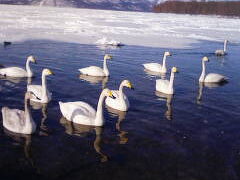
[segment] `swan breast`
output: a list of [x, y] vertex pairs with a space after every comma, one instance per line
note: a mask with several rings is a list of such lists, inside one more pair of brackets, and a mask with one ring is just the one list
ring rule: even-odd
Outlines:
[[106, 105], [112, 108], [122, 111], [127, 111], [129, 107], [130, 106], [129, 101], [126, 95], [123, 92], [123, 99], [121, 99], [120, 92], [117, 90], [112, 90], [112, 93], [115, 98], [107, 97], [105, 101]]

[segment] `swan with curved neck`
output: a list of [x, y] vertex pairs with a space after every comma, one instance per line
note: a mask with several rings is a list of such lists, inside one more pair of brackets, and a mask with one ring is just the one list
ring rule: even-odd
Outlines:
[[41, 103], [48, 103], [51, 99], [51, 93], [48, 91], [47, 86], [46, 77], [50, 75], [54, 75], [54, 73], [49, 69], [43, 69], [42, 74], [42, 85], [29, 85], [27, 86], [27, 90], [33, 93], [33, 98], [31, 98], [31, 101], [33, 101]]
[[215, 55], [219, 56], [223, 56], [227, 54], [227, 46], [228, 40], [225, 40], [224, 43], [223, 51], [222, 49], [218, 50], [215, 51]]
[[59, 102], [60, 109], [63, 116], [68, 120], [78, 124], [88, 125], [95, 126], [102, 126], [104, 123], [103, 109], [103, 105], [105, 97], [109, 97], [107, 96], [114, 98], [113, 94], [112, 93], [109, 89], [103, 89], [101, 93], [99, 99], [97, 107], [97, 111], [91, 106], [89, 104], [82, 101], [70, 102], [62, 103], [64, 102]]
[[112, 58], [112, 56], [108, 54], [107, 53], [104, 57], [103, 68], [102, 68], [95, 66], [91, 66], [84, 68], [79, 69], [80, 73], [91, 76], [108, 76], [110, 75], [107, 65], [107, 60], [113, 59]]
[[170, 80], [166, 80], [160, 79], [156, 80], [156, 91], [157, 91], [167, 94], [174, 94], [174, 90], [173, 86], [175, 73], [179, 72], [177, 71], [179, 70], [175, 67], [173, 67], [171, 71]]
[[130, 105], [129, 106], [129, 101], [126, 95], [124, 94], [123, 89], [125, 87], [132, 89], [134, 89], [132, 84], [131, 82], [127, 80], [123, 80], [120, 85], [119, 90], [112, 90], [113, 94], [114, 98], [115, 99], [107, 97], [105, 101], [107, 106], [112, 107], [110, 108], [116, 109], [120, 111], [126, 111], [128, 110]]
[[154, 72], [162, 73], [166, 73], [167, 71], [166, 62], [167, 56], [171, 56], [171, 53], [169, 52], [165, 52], [163, 58], [162, 64], [156, 63], [149, 63], [143, 64], [144, 68], [147, 70]]
[[219, 74], [213, 73], [206, 74], [206, 65], [205, 63], [209, 61], [208, 57], [203, 57], [202, 60], [202, 72], [199, 79], [199, 82], [204, 83], [202, 82], [209, 83], [220, 83], [225, 81], [228, 79], [224, 76]]
[[15, 133], [27, 134], [31, 134], [35, 132], [36, 128], [36, 125], [32, 118], [31, 112], [29, 109], [29, 100], [31, 97], [32, 96], [30, 92], [27, 92], [25, 95], [24, 104], [25, 102], [25, 109], [24, 111], [17, 109], [10, 109], [7, 107], [3, 107], [2, 110], [3, 126], [8, 130]]
[[32, 56], [29, 56], [26, 61], [26, 70], [22, 68], [18, 67], [13, 67], [1, 68], [0, 71], [0, 75], [12, 77], [20, 77], [18, 78], [27, 77], [33, 77], [34, 74], [33, 73], [30, 67], [30, 62], [36, 63], [36, 59]]

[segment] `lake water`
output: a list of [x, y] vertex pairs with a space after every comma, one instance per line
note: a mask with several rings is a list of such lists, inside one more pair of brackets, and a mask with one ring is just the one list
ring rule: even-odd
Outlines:
[[[0, 125], [0, 170], [2, 179], [12, 178], [45, 179], [140, 179], [191, 180], [195, 179], [208, 180], [218, 179], [220, 180], [239, 179], [240, 173], [240, 115], [239, 46], [235, 44], [229, 44], [229, 54], [223, 58], [214, 57], [213, 51], [222, 47], [222, 43], [204, 42], [194, 44], [192, 49], [166, 49], [135, 46], [126, 46], [121, 48], [105, 50], [92, 45], [85, 45], [46, 41], [28, 41], [0, 48], [0, 64], [7, 66], [25, 66], [25, 60], [28, 55], [34, 55], [37, 59], [38, 64], [33, 64], [32, 68], [35, 73], [36, 77], [31, 80], [33, 84], [41, 84], [41, 72], [44, 67], [50, 68], [57, 75], [48, 77], [49, 90], [53, 93], [53, 99], [49, 104], [39, 109], [31, 108], [33, 117], [38, 126], [36, 133], [31, 136], [22, 136], [8, 132]], [[124, 90], [128, 96], [131, 106], [127, 113], [117, 113], [105, 108], [105, 126], [101, 128], [94, 128], [73, 124], [63, 119], [57, 101], [76, 101], [83, 100], [96, 107], [102, 87], [117, 89], [122, 79], [129, 79], [135, 87], [134, 91], [128, 89]], [[168, 58], [167, 64], [169, 69], [173, 66], [177, 66], [180, 72], [176, 74], [175, 83], [175, 94], [172, 98], [167, 100], [160, 97], [155, 92], [155, 80], [159, 78], [145, 73], [141, 64], [154, 61], [160, 61], [165, 50], [171, 51], [174, 55]], [[26, 90], [27, 80], [18, 80], [0, 79], [0, 107], [7, 106], [11, 108], [24, 109], [23, 97]], [[110, 77], [96, 83], [96, 79], [80, 79], [78, 69], [90, 65], [102, 66], [104, 52], [113, 54], [113, 60], [108, 62]], [[215, 72], [225, 75], [229, 78], [229, 83], [219, 87], [199, 87], [198, 79], [201, 72], [201, 58], [206, 55], [210, 57], [210, 61], [207, 65], [207, 72]], [[0, 120], [2, 125], [2, 116]]]

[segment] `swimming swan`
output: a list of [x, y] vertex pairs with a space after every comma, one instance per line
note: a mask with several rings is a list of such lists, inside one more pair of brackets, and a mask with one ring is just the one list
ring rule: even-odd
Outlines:
[[80, 73], [87, 75], [94, 76], [109, 76], [109, 71], [107, 67], [107, 60], [113, 59], [112, 58], [112, 56], [108, 54], [107, 53], [104, 57], [104, 59], [103, 68], [102, 68], [95, 66], [91, 66], [84, 68], [79, 69]]
[[46, 76], [50, 75], [54, 75], [54, 73], [49, 69], [43, 69], [42, 74], [42, 85], [28, 85], [27, 87], [27, 91], [29, 91], [33, 93], [34, 95], [32, 99], [31, 97], [31, 101], [33, 101], [41, 103], [49, 103], [47, 102], [51, 101], [51, 97], [52, 93], [49, 92], [47, 88]]
[[223, 56], [227, 54], [227, 44], [228, 40], [225, 40], [224, 43], [224, 49], [222, 50], [223, 49], [219, 50], [216, 50], [215, 53], [216, 56]]
[[26, 64], [26, 70], [22, 68], [18, 67], [13, 67], [1, 68], [0, 71], [0, 75], [12, 77], [33, 77], [33, 72], [31, 70], [30, 66], [30, 62], [36, 63], [36, 61], [34, 57], [33, 56], [29, 56], [27, 59]]
[[174, 94], [173, 84], [174, 78], [174, 74], [178, 72], [178, 69], [175, 67], [173, 67], [171, 71], [170, 82], [169, 80], [165, 80], [161, 79], [156, 80], [156, 91], [157, 91], [167, 94]]
[[167, 71], [166, 64], [166, 60], [167, 56], [171, 56], [171, 53], [169, 52], [165, 52], [163, 58], [163, 63], [162, 65], [158, 63], [149, 63], [143, 64], [144, 68], [150, 71], [162, 73], [166, 73]]
[[131, 89], [133, 89], [133, 86], [131, 82], [127, 80], [123, 80], [120, 85], [119, 90], [112, 90], [113, 96], [115, 97], [114, 99], [109, 97], [107, 97], [105, 101], [107, 106], [112, 107], [110, 108], [116, 109], [120, 111], [127, 111], [130, 105], [129, 104], [128, 98], [127, 97], [124, 93], [123, 91], [123, 87], [127, 87]]
[[97, 108], [97, 111], [91, 106], [89, 104], [82, 101], [73, 102], [69, 102], [63, 103], [64, 102], [59, 102], [60, 109], [63, 116], [68, 120], [78, 124], [88, 125], [95, 126], [102, 126], [104, 122], [103, 109], [103, 103], [106, 96], [108, 96], [113, 97], [113, 96], [112, 92], [108, 89], [104, 89], [100, 95]]
[[202, 60], [202, 72], [199, 79], [199, 82], [210, 83], [220, 83], [227, 80], [228, 79], [224, 76], [219, 74], [214, 73], [210, 73], [206, 75], [206, 67], [205, 62], [208, 62], [209, 61], [208, 57], [203, 57]]
[[32, 118], [31, 113], [29, 109], [29, 99], [30, 99], [32, 95], [30, 92], [26, 92], [28, 93], [25, 93], [25, 100], [24, 98], [25, 105], [25, 109], [24, 111], [17, 109], [10, 109], [7, 107], [3, 107], [2, 110], [3, 126], [8, 130], [15, 133], [27, 134], [31, 134], [35, 132], [36, 128], [36, 125]]

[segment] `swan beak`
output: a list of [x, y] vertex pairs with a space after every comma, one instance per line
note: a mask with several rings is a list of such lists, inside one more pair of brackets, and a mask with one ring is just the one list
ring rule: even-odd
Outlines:
[[131, 89], [132, 90], [134, 90], [134, 87], [130, 81], [127, 85], [127, 87]]
[[113, 99], [117, 98], [113, 95], [112, 91], [109, 91], [109, 95], [107, 95]]
[[35, 58], [33, 58], [32, 62], [35, 64], [37, 64], [37, 62]]
[[55, 75], [55, 73], [53, 71], [49, 70], [49, 75]]
[[210, 62], [209, 61], [208, 57], [205, 56], [205, 58], [204, 56], [202, 60], [206, 62]]

